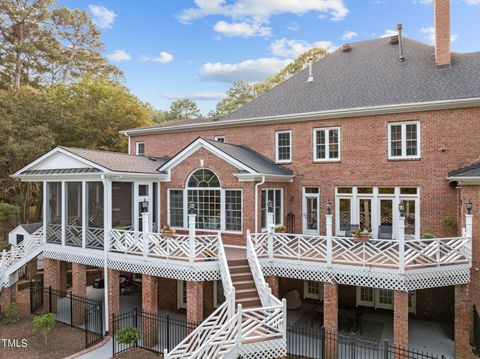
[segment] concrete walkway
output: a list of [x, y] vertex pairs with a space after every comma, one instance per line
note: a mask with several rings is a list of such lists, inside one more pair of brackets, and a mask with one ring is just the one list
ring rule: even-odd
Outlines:
[[103, 345], [89, 352], [79, 356], [75, 358], [77, 359], [108, 359], [113, 357], [113, 348], [112, 339], [110, 336], [110, 339]]

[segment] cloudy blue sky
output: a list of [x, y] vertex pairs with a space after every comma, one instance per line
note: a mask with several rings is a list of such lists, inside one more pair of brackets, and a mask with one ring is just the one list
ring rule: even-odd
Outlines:
[[[375, 38], [388, 34], [394, 30], [397, 23], [403, 23], [406, 36], [426, 42], [433, 42], [433, 0], [155, 0], [65, 0], [67, 7], [87, 9], [102, 31], [106, 57], [125, 72], [127, 86], [139, 97], [160, 109], [166, 109], [173, 100], [185, 97], [195, 99], [205, 115], [211, 109], [235, 80], [261, 81], [307, 49], [314, 46], [322, 46], [331, 50], [343, 43]], [[452, 0], [452, 50], [463, 52], [480, 51], [480, 0]]]

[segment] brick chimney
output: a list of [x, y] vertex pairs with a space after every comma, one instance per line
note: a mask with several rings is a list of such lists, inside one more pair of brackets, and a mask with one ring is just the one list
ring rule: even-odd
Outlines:
[[434, 18], [435, 40], [435, 58], [437, 67], [442, 68], [449, 67], [451, 63], [450, 38], [451, 37], [450, 28], [450, 0], [434, 0]]

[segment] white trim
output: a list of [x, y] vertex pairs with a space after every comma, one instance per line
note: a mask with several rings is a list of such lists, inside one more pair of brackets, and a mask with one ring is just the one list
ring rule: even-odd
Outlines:
[[[185, 291], [189, 290], [183, 284], [187, 282], [182, 280], [177, 280], [177, 309], [186, 309], [188, 304], [187, 302], [188, 300], [184, 302], [183, 300], [184, 296], [184, 291]], [[185, 292], [185, 297], [187, 297], [187, 295]]]
[[[416, 120], [411, 121], [391, 122], [387, 123], [387, 134], [388, 142], [387, 155], [389, 160], [398, 160], [421, 159], [421, 126], [420, 121]], [[416, 125], [416, 130], [417, 136], [416, 140], [417, 148], [417, 155], [406, 155], [406, 125]], [[392, 126], [401, 126], [401, 156], [392, 156], [391, 139], [391, 130]]]
[[[277, 188], [262, 188], [260, 194], [260, 224], [261, 226], [262, 211], [262, 193], [263, 191], [267, 191], [265, 207], [265, 217], [266, 219], [268, 212], [267, 214], [268, 208], [267, 209], [268, 201], [268, 191], [274, 191], [274, 201], [275, 201], [275, 192], [276, 190], [280, 190], [281, 194], [280, 199], [281, 197], [281, 210], [280, 217], [281, 215], [281, 220], [280, 224], [276, 224], [277, 219], [276, 216], [275, 211], [275, 207], [276, 203], [274, 202], [273, 214], [274, 214], [274, 220], [275, 228], [277, 228], [284, 224], [284, 192], [283, 188]], [[264, 231], [266, 230], [266, 227], [260, 226], [262, 227], [261, 230]]]
[[474, 98], [419, 102], [377, 106], [359, 107], [354, 108], [289, 114], [283, 115], [247, 118], [231, 120], [223, 120], [204, 123], [183, 125], [155, 128], [141, 128], [125, 130], [120, 132], [125, 135], [135, 135], [166, 132], [190, 131], [196, 129], [223, 128], [267, 124], [272, 122], [277, 123], [288, 123], [293, 122], [322, 120], [384, 114], [394, 114], [440, 110], [445, 109], [476, 107], [480, 106], [480, 97]]
[[233, 176], [237, 177], [240, 182], [255, 181], [261, 181], [264, 179], [269, 182], [292, 182], [295, 175], [270, 175], [261, 173], [255, 174], [242, 173], [238, 173]]
[[[322, 300], [323, 298], [323, 282], [318, 281], [304, 280], [303, 283], [304, 283], [303, 298], [303, 299], [307, 299]], [[309, 292], [308, 287], [309, 282], [310, 283], [314, 283], [318, 286], [317, 291], [318, 289], [318, 293], [316, 294]]]
[[127, 153], [130, 154], [131, 154], [131, 138], [130, 136], [126, 136], [128, 137], [128, 146]]
[[[293, 150], [292, 139], [292, 130], [278, 130], [280, 131], [275, 131], [275, 142], [274, 140], [275, 146], [274, 150], [275, 154], [275, 162], [280, 164], [291, 163], [293, 159], [293, 155], [292, 150]], [[289, 134], [289, 159], [279, 159], [278, 140], [278, 136], [281, 134]]]
[[[306, 186], [302, 188], [302, 226], [302, 233], [310, 235], [319, 235], [320, 231], [320, 188], [313, 186]], [[317, 227], [316, 231], [307, 229], [307, 216], [306, 214], [307, 208], [306, 206], [308, 198], [317, 200], [317, 206], [316, 210], [317, 218]], [[315, 193], [306, 193], [306, 188], [317, 188], [319, 192]]]
[[[145, 156], [145, 142], [143, 141], [136, 141], [135, 144], [135, 154], [138, 156]], [[143, 152], [142, 154], [138, 153], [140, 152], [139, 149], [139, 145], [142, 145], [143, 143]]]
[[[314, 128], [312, 134], [313, 138], [312, 139], [313, 162], [341, 162], [341, 150], [342, 144], [341, 129], [338, 125], [333, 127]], [[334, 130], [338, 131], [338, 158], [330, 158], [330, 144], [329, 139], [330, 131], [334, 131]], [[325, 152], [326, 158], [317, 158], [317, 132], [324, 131], [325, 133]]]

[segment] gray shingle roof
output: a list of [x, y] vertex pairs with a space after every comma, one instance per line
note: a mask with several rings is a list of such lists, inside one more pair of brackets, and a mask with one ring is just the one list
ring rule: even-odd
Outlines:
[[479, 163], [475, 163], [471, 165], [464, 167], [454, 171], [449, 172], [448, 177], [480, 177], [480, 161]]
[[65, 150], [112, 171], [119, 172], [148, 173], [159, 173], [157, 169], [162, 165], [168, 161], [169, 157], [164, 157], [152, 158], [141, 156], [131, 155], [123, 153], [79, 148], [67, 147], [60, 147]]
[[38, 223], [22, 224], [20, 225], [27, 233], [32, 234], [43, 226], [43, 223]]
[[95, 168], [70, 168], [68, 169], [54, 169], [32, 170], [27, 170], [22, 172], [21, 174], [24, 175], [35, 175], [56, 174], [69, 174], [90, 173], [94, 173], [101, 172], [101, 171]]
[[244, 145], [237, 145], [219, 142], [214, 140], [204, 139], [206, 141], [223, 152], [257, 172], [263, 174], [286, 176], [293, 175], [293, 172], [287, 168], [276, 164], [272, 161], [258, 152]]

